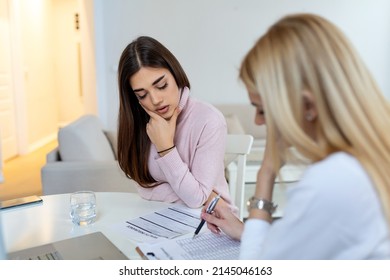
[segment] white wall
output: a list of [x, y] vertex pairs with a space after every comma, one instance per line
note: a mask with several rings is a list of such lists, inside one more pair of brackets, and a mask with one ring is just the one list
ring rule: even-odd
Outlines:
[[97, 114], [98, 111], [96, 73], [97, 70], [95, 58], [96, 57], [95, 52], [96, 52], [95, 45], [96, 40], [95, 39], [94, 14], [94, 5], [93, 0], [79, 0], [80, 18], [81, 46], [81, 54], [82, 76], [82, 88], [84, 108], [84, 113], [93, 114]]
[[[10, 31], [12, 55], [12, 77], [14, 87], [13, 94], [15, 106], [16, 126], [18, 142], [18, 154], [25, 154], [32, 151], [53, 140], [57, 137], [58, 127], [72, 121], [84, 113], [97, 114], [95, 64], [95, 46], [93, 22], [93, 0], [2, 0], [8, 1], [10, 13]], [[80, 31], [75, 30], [74, 16], [75, 12], [80, 12], [81, 26]], [[80, 73], [79, 54], [81, 59], [82, 75]], [[81, 56], [78, 52], [81, 44]], [[81, 38], [83, 38], [83, 42], [79, 45]], [[79, 79], [83, 79], [82, 84]]]
[[76, 30], [75, 21], [75, 13], [80, 14], [79, 9], [78, 0], [52, 0], [53, 28], [54, 31], [52, 40], [54, 46], [53, 51], [54, 57], [53, 61], [54, 65], [55, 89], [58, 101], [58, 120], [61, 126], [73, 121], [84, 114], [82, 85], [81, 80], [81, 59], [80, 28]]
[[237, 78], [240, 62], [246, 52], [269, 25], [282, 16], [293, 12], [311, 12], [323, 15], [338, 25], [347, 35], [355, 45], [386, 95], [390, 97], [390, 81], [387, 76], [390, 71], [390, 22], [390, 0], [331, 0], [323, 1], [301, 0], [188, 0], [95, 0], [95, 21], [97, 80], [97, 88], [99, 113], [106, 127], [115, 129], [118, 109], [118, 97], [116, 69], [121, 52], [126, 45], [139, 35], [153, 36], [167, 46], [181, 62], [189, 77], [192, 87], [192, 93], [195, 97], [211, 103], [247, 103], [248, 101], [243, 87]]
[[24, 72], [24, 82], [26, 109], [26, 113], [29, 151], [33, 150], [49, 140], [53, 140], [56, 136], [58, 119], [57, 100], [55, 93], [55, 86], [53, 41], [52, 36], [53, 32], [52, 5], [52, 0], [31, 1], [27, 0], [20, 0], [20, 15], [21, 39], [22, 65]]

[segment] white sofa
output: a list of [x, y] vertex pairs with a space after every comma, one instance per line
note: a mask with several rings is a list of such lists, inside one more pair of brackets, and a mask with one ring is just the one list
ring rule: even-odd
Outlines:
[[46, 163], [41, 170], [42, 190], [44, 195], [64, 193], [68, 193], [80, 190], [87, 190], [109, 192], [137, 192], [135, 182], [125, 176], [116, 159], [116, 132], [104, 131], [99, 119], [93, 115], [85, 115], [68, 125], [60, 129], [58, 133], [58, 147], [49, 153], [46, 159]]

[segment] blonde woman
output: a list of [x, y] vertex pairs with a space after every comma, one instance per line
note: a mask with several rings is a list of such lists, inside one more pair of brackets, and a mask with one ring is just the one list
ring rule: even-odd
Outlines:
[[[315, 15], [299, 14], [285, 17], [274, 24], [258, 41], [245, 57], [240, 70], [240, 77], [246, 86], [251, 103], [257, 108], [256, 123], [267, 125], [267, 143], [265, 159], [258, 173], [258, 179], [254, 196], [250, 201], [248, 220], [244, 224], [220, 204], [212, 215], [201, 213], [208, 223], [208, 227], [216, 233], [223, 231], [242, 242], [240, 258], [248, 259], [390, 259], [389, 221], [390, 222], [390, 113], [388, 102], [381, 93], [371, 75], [347, 39], [337, 27], [325, 19]], [[277, 173], [288, 155], [291, 146], [310, 162], [300, 181], [287, 190], [287, 202], [282, 219], [272, 222], [271, 216], [274, 206], [272, 202], [273, 183]]]

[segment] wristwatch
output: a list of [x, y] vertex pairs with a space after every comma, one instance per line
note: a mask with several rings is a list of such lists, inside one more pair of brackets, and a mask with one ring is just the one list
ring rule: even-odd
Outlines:
[[267, 212], [271, 215], [274, 213], [277, 207], [277, 205], [276, 205], [270, 201], [263, 199], [260, 198], [260, 199], [253, 196], [247, 202], [247, 206], [248, 212], [252, 209], [258, 209], [263, 210]]

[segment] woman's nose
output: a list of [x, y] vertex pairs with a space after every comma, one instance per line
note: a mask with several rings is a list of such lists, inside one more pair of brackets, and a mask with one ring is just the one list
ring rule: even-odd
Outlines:
[[156, 91], [152, 91], [154, 92], [150, 92], [150, 97], [153, 105], [157, 105], [161, 103], [162, 99], [162, 96]]

